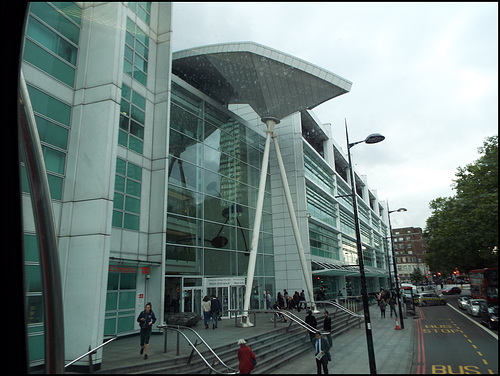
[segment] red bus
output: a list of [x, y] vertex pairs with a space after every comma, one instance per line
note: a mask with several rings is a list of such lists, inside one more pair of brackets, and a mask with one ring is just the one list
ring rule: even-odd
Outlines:
[[474, 299], [485, 299], [485, 300], [498, 303], [498, 270], [497, 266], [492, 268], [488, 268], [472, 270], [469, 273], [470, 281], [471, 297]]

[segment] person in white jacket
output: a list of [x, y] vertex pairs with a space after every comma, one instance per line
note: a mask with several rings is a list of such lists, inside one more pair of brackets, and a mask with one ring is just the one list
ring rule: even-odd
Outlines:
[[204, 321], [205, 329], [208, 329], [209, 321], [210, 323], [211, 311], [211, 303], [210, 298], [206, 295], [203, 299], [201, 306], [202, 306], [203, 315]]

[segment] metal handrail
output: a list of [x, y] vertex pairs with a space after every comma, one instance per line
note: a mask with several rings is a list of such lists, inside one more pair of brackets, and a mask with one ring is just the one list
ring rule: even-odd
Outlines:
[[339, 309], [343, 311], [354, 318], [358, 319], [360, 324], [361, 318], [365, 317], [364, 316], [353, 312], [349, 310], [340, 304], [334, 301], [320, 301], [315, 303], [324, 303], [329, 304], [333, 306], [338, 310]]
[[38, 132], [28, 91], [22, 70], [19, 71], [18, 108], [18, 130], [20, 149], [25, 163], [35, 224], [41, 271], [42, 288], [44, 300], [44, 332], [45, 364], [46, 374], [64, 373], [64, 326], [62, 288], [57, 241], [50, 191], [45, 164]]
[[[225, 364], [222, 360], [200, 335], [200, 334], [193, 329], [189, 327], [176, 325], [174, 326], [166, 324], [162, 325], [158, 325], [159, 329], [167, 330], [169, 329], [181, 334], [186, 340], [193, 349], [200, 357], [211, 370], [219, 374], [235, 374], [239, 373], [239, 371]], [[202, 342], [207, 348], [215, 357], [227, 370], [231, 370], [233, 372], [221, 372], [213, 368], [203, 355], [200, 352], [192, 342], [186, 335], [182, 330], [189, 330], [193, 332]]]
[[289, 318], [291, 321], [289, 328], [293, 321], [294, 322], [298, 324], [308, 331], [309, 332], [314, 334], [315, 333], [320, 331], [321, 335], [329, 334], [329, 332], [323, 331], [318, 330], [318, 329], [313, 327], [300, 318], [291, 312], [289, 311], [280, 310], [279, 308], [275, 311], [277, 311]]
[[73, 364], [82, 359], [88, 355], [95, 353], [97, 350], [106, 345], [114, 340], [118, 338], [118, 337], [115, 336], [102, 344], [80, 356], [74, 360], [70, 362], [64, 366], [66, 368]]

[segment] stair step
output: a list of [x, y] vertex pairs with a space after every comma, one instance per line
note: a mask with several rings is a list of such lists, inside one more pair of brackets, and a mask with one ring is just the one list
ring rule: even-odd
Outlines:
[[[296, 356], [310, 349], [312, 350], [308, 333], [299, 325], [292, 323], [292, 326], [283, 326], [262, 334], [247, 338], [257, 358], [258, 364], [252, 373], [257, 374], [265, 374], [277, 369], [282, 365], [288, 362]], [[189, 365], [187, 363], [189, 356], [180, 356], [176, 358], [161, 361], [149, 362], [139, 365], [104, 370], [96, 373], [115, 373], [154, 374], [158, 373], [191, 374], [206, 374], [209, 370], [204, 361], [195, 353]], [[337, 337], [364, 321], [364, 316], [359, 319], [350, 317], [346, 312], [338, 311], [332, 319], [332, 337]], [[234, 369], [238, 370], [237, 351], [234, 344], [227, 344], [212, 348], [214, 351], [225, 364]], [[203, 351], [199, 349], [201, 353], [217, 371], [226, 373], [226, 369], [219, 363], [211, 352], [204, 347]], [[322, 330], [324, 317], [317, 317], [318, 329]]]

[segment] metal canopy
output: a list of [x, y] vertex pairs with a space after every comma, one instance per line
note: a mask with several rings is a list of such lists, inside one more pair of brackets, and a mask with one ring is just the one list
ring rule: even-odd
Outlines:
[[226, 105], [231, 104], [249, 104], [261, 118], [272, 117], [281, 119], [295, 112], [313, 108], [324, 102], [349, 91], [352, 83], [322, 68], [287, 54], [253, 42], [243, 42], [211, 45], [184, 50], [173, 53], [173, 73], [211, 97]]
[[[359, 275], [359, 266], [339, 265], [316, 261], [312, 261], [312, 275], [328, 275], [332, 276], [347, 275]], [[365, 267], [365, 275], [372, 277], [385, 277], [388, 273], [387, 271], [371, 267]]]

